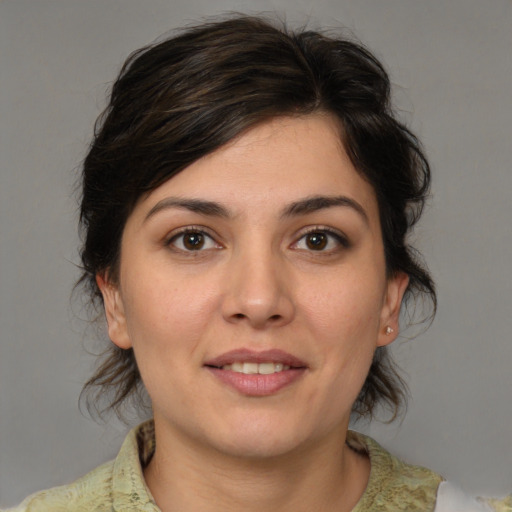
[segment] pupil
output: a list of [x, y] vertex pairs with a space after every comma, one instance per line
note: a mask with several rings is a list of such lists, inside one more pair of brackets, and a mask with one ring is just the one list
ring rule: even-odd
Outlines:
[[310, 249], [317, 250], [323, 249], [326, 247], [327, 243], [327, 236], [323, 233], [313, 233], [307, 236], [307, 244]]
[[204, 244], [204, 236], [200, 233], [190, 233], [185, 236], [184, 241], [184, 245], [187, 249], [192, 250], [196, 250], [201, 249]]

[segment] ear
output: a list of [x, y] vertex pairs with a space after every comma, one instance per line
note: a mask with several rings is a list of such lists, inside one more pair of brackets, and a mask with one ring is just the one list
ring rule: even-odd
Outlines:
[[108, 328], [109, 337], [114, 344], [123, 349], [127, 349], [132, 347], [131, 341], [128, 335], [123, 302], [118, 285], [109, 280], [108, 272], [96, 275], [96, 282], [102, 294]]
[[399, 333], [399, 318], [401, 305], [403, 297], [409, 282], [409, 276], [403, 272], [398, 272], [388, 279], [386, 295], [384, 299], [384, 303], [382, 308], [377, 346], [384, 346], [389, 344], [396, 339]]

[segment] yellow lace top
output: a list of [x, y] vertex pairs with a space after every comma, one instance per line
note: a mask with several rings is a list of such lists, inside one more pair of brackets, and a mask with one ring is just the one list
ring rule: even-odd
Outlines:
[[[36, 493], [25, 499], [21, 505], [6, 512], [100, 512], [112, 511], [133, 512], [137, 511], [160, 512], [145, 483], [142, 469], [149, 461], [155, 449], [154, 427], [153, 422], [149, 421], [132, 430], [125, 440], [116, 459], [101, 466], [69, 485], [54, 488]], [[371, 472], [366, 490], [353, 512], [385, 512], [408, 511], [434, 512], [437, 492], [442, 477], [427, 469], [406, 464], [391, 455], [372, 439], [361, 434], [350, 431], [347, 442], [353, 449], [368, 453], [371, 461]], [[494, 500], [488, 503], [498, 512], [512, 512], [512, 496], [502, 501]]]

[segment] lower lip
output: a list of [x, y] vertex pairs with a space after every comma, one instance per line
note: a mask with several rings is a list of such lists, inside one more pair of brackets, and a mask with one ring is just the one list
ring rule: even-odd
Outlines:
[[252, 396], [268, 396], [274, 394], [293, 383], [303, 376], [305, 372], [305, 368], [297, 368], [266, 375], [258, 374], [246, 374], [229, 370], [223, 370], [219, 368], [207, 367], [208, 370], [217, 378], [243, 395]]

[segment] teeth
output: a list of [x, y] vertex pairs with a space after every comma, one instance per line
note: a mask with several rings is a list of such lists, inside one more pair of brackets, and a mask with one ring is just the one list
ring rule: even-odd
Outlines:
[[231, 365], [227, 365], [232, 367], [230, 369], [235, 372], [242, 372], [243, 370], [243, 363], [237, 362], [236, 362]]
[[222, 370], [229, 370], [234, 372], [241, 373], [249, 375], [254, 374], [259, 374], [266, 375], [275, 373], [290, 369], [290, 366], [279, 363], [266, 362], [264, 363], [242, 362], [234, 362], [234, 363], [222, 366]]
[[258, 366], [258, 373], [266, 375], [267, 374], [271, 374], [275, 372], [276, 370], [275, 368], [275, 364], [271, 363], [260, 363]]
[[243, 364], [242, 373], [247, 374], [258, 374], [258, 369], [259, 365], [256, 363], [252, 363], [244, 362]]

